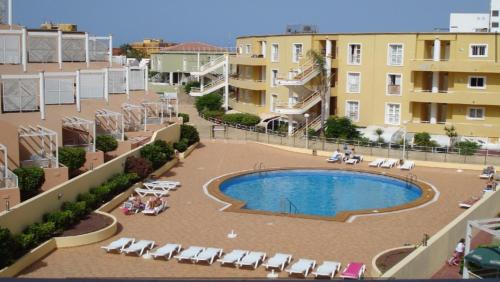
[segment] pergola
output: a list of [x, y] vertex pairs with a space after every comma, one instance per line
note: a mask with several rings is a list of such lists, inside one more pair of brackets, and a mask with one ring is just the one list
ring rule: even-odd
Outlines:
[[[144, 112], [144, 107], [145, 106], [126, 103], [122, 104], [122, 109], [124, 113], [124, 124], [127, 129], [131, 131], [136, 131], [139, 124], [139, 127], [142, 122], [143, 122], [143, 118], [142, 116]], [[143, 128], [143, 130], [146, 131], [146, 128], [144, 123]]]
[[163, 124], [164, 120], [164, 115], [166, 107], [164, 101], [159, 100], [161, 101], [145, 101], [141, 104], [144, 108], [144, 129], [146, 132], [147, 128], [147, 124]]
[[164, 92], [163, 96], [161, 99], [161, 100], [166, 106], [169, 116], [170, 120], [172, 117], [172, 113], [175, 113], [175, 117], [178, 117], [178, 100], [177, 93], [175, 92], [170, 92], [172, 93], [166, 92]]
[[124, 122], [123, 115], [120, 113], [112, 111], [105, 109], [101, 109], [96, 111], [95, 116], [95, 120], [96, 126], [98, 126], [102, 129], [108, 132], [117, 139], [124, 142]]
[[[464, 257], [471, 252], [470, 248], [472, 237], [472, 231], [474, 227], [479, 230], [487, 233], [491, 235], [495, 238], [500, 238], [500, 218], [491, 218], [489, 219], [475, 220], [471, 220], [467, 222], [465, 244], [465, 250]], [[463, 275], [463, 279], [469, 279], [471, 273], [469, 271], [466, 264], [464, 264]]]
[[87, 143], [79, 144], [74, 144], [77, 146], [84, 146], [91, 151], [95, 153], [96, 137], [96, 127], [94, 121], [88, 120], [75, 116], [70, 116], [62, 118], [62, 124], [63, 128], [73, 131], [80, 132], [86, 132], [92, 137], [91, 141], [90, 138]]
[[[41, 147], [39, 152], [31, 155], [29, 160], [21, 161], [21, 165], [34, 165], [42, 167], [59, 167], [58, 152], [58, 138], [57, 133], [49, 129], [39, 125], [35, 127], [33, 126], [23, 127], [25, 126], [20, 126], [18, 130], [19, 139], [30, 139], [39, 138], [40, 142], [38, 145]], [[49, 150], [47, 153], [45, 145], [46, 141], [48, 141], [49, 146]]]
[[18, 180], [17, 176], [8, 169], [8, 157], [7, 148], [4, 144], [0, 144], [0, 150], [3, 154], [3, 158], [1, 159], [2, 163], [0, 167], [1, 168], [0, 179], [0, 188], [3, 188], [18, 187]]

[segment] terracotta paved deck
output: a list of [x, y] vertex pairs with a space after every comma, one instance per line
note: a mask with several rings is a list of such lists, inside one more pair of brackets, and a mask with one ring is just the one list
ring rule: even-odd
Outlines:
[[[350, 223], [333, 222], [277, 216], [243, 214], [218, 211], [223, 206], [204, 194], [202, 185], [213, 177], [235, 171], [251, 169], [256, 162], [263, 162], [266, 167], [321, 166], [340, 166], [325, 163], [324, 157], [316, 157], [287, 152], [253, 143], [215, 141], [205, 140], [203, 146], [195, 151], [188, 159], [169, 172], [168, 176], [181, 181], [183, 186], [168, 197], [169, 209], [155, 218], [141, 215], [124, 216], [118, 209], [114, 211], [122, 226], [121, 231], [112, 238], [97, 244], [57, 250], [24, 271], [20, 277], [45, 277], [49, 278], [80, 277], [250, 277], [264, 278], [267, 273], [262, 266], [255, 270], [244, 270], [221, 266], [217, 263], [209, 266], [174, 261], [156, 261], [116, 254], [106, 254], [100, 247], [120, 237], [131, 237], [156, 240], [158, 244], [179, 243], [186, 247], [190, 245], [220, 247], [226, 250], [237, 248], [268, 252], [269, 256], [277, 252], [293, 253], [294, 258], [309, 258], [318, 260], [338, 260], [344, 264], [350, 261], [363, 261], [370, 269], [372, 258], [381, 251], [408, 243], [415, 243], [421, 240], [423, 233], [433, 234], [463, 211], [456, 204], [461, 200], [480, 193], [485, 182], [477, 178], [477, 172], [467, 171], [460, 173], [452, 170], [417, 167], [412, 171], [420, 179], [434, 184], [441, 193], [438, 201], [420, 209], [378, 216], [361, 217]], [[225, 238], [232, 228], [239, 236], [235, 239]], [[391, 169], [391, 173], [408, 174], [397, 169]], [[359, 166], [367, 169], [367, 162]], [[279, 277], [286, 277], [286, 273], [281, 273]]]

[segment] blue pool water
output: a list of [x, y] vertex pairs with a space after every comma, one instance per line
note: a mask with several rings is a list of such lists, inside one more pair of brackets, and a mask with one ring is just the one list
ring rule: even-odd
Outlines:
[[342, 211], [348, 211], [368, 209], [378, 209], [392, 207], [413, 201], [420, 197], [423, 192], [416, 186], [394, 178], [366, 173], [332, 170], [278, 170], [266, 172], [254, 173], [235, 177], [224, 181], [220, 186], [220, 191], [233, 198], [245, 202], [245, 209], [276, 212], [290, 212], [290, 205], [286, 198], [296, 206], [296, 210], [292, 207], [291, 213], [320, 216], [333, 216]]

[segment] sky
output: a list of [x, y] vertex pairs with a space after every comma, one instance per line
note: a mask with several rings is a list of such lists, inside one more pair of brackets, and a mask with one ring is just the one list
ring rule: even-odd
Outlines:
[[161, 38], [169, 42], [201, 41], [224, 47], [234, 46], [236, 37], [245, 35], [276, 34], [283, 34], [287, 24], [306, 24], [317, 25], [321, 33], [350, 32], [416, 32], [432, 31], [436, 28], [447, 28], [449, 24], [449, 16], [450, 12], [489, 13], [489, 0], [245, 0], [86, 0], [13, 0], [13, 22], [31, 28], [38, 28], [40, 24], [46, 21], [70, 23], [77, 24], [79, 30], [100, 36], [112, 34], [115, 47], [127, 42], [139, 41], [145, 38]]

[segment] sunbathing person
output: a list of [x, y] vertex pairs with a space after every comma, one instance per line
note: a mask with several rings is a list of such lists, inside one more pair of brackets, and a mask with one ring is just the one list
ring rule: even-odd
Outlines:
[[340, 161], [342, 159], [342, 155], [339, 151], [338, 149], [335, 151], [334, 151], [329, 160], [330, 161]]

